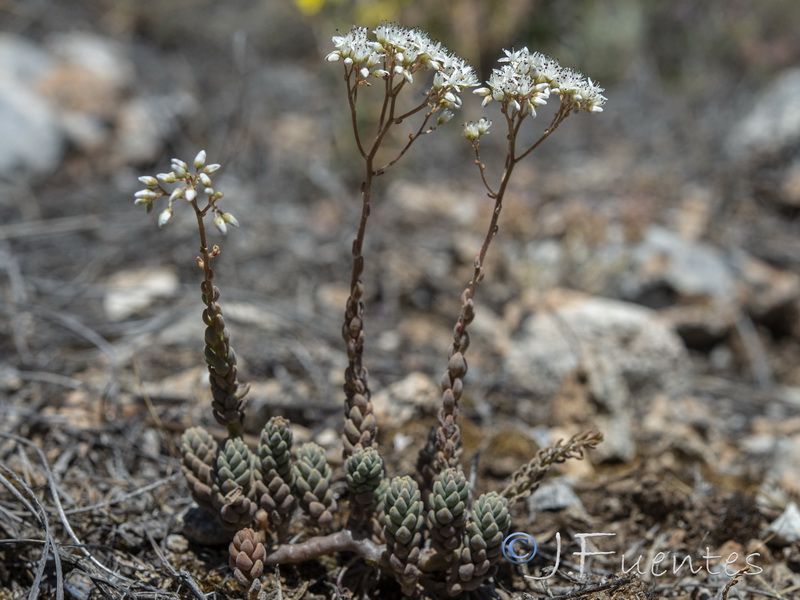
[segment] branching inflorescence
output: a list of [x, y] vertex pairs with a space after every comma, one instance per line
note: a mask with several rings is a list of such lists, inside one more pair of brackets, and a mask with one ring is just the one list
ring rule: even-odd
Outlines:
[[[350, 286], [342, 329], [348, 362], [344, 375], [344, 420], [342, 437], [346, 502], [338, 502], [332, 483], [334, 475], [322, 447], [308, 442], [292, 453], [293, 437], [289, 421], [275, 416], [262, 429], [257, 449], [251, 451], [241, 438], [247, 388], [238, 382], [236, 358], [222, 312], [211, 266], [221, 250], [207, 245], [204, 218], [211, 212], [214, 225], [223, 233], [238, 221], [218, 206], [223, 195], [212, 186], [211, 176], [220, 165], [206, 165], [205, 151], [198, 154], [192, 168], [174, 158], [171, 172], [139, 178], [147, 188], [136, 193], [136, 202], [152, 210], [156, 200], [167, 198], [167, 207], [158, 214], [159, 227], [171, 220], [174, 203], [181, 199], [194, 208], [200, 239], [201, 296], [204, 305], [205, 349], [215, 420], [228, 429], [228, 437], [218, 442], [203, 428], [191, 427], [182, 436], [183, 469], [190, 492], [200, 508], [212, 514], [233, 535], [229, 551], [234, 577], [249, 599], [263, 596], [260, 580], [265, 566], [309, 560], [336, 552], [353, 552], [395, 578], [405, 596], [455, 597], [483, 585], [495, 572], [510, 525], [510, 505], [536, 488], [552, 464], [583, 455], [603, 438], [598, 432], [587, 432], [545, 450], [515, 473], [501, 493], [487, 492], [475, 498], [460, 464], [459, 403], [468, 369], [469, 327], [475, 317], [474, 294], [485, 276], [484, 265], [489, 246], [497, 233], [505, 194], [515, 167], [575, 112], [601, 113], [605, 98], [597, 84], [543, 54], [522, 49], [506, 53], [482, 88], [471, 66], [420, 30], [383, 24], [372, 32], [358, 27], [333, 39], [335, 49], [326, 60], [341, 63], [355, 143], [364, 166], [360, 217], [352, 247]], [[397, 163], [416, 141], [448, 122], [462, 103], [462, 93], [471, 88], [487, 104], [497, 101], [505, 124], [507, 144], [503, 170], [496, 185], [491, 184], [480, 156], [480, 140], [492, 124], [487, 118], [465, 124], [463, 134], [472, 145], [481, 180], [495, 206], [483, 241], [477, 252], [472, 277], [464, 289], [442, 380], [442, 397], [437, 422], [419, 455], [417, 475], [387, 478], [380, 453], [364, 354], [364, 242], [372, 209], [374, 180]], [[537, 110], [555, 95], [561, 100], [549, 125], [531, 145], [520, 145], [522, 123], [537, 116]], [[370, 128], [358, 114], [360, 99], [365, 93], [377, 93], [380, 107]], [[399, 127], [405, 134], [405, 143], [391, 153], [383, 144]], [[407, 103], [408, 92], [430, 73], [417, 102]], [[300, 541], [290, 542], [291, 533], [302, 533]], [[200, 203], [199, 187], [206, 200]]]

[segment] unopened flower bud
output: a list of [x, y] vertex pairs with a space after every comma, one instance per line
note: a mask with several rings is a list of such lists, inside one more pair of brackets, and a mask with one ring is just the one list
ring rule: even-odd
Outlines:
[[139, 199], [150, 200], [154, 200], [158, 196], [156, 192], [152, 190], [147, 189], [145, 190], [140, 190], [135, 193], [135, 198]]
[[204, 190], [205, 195], [210, 198], [215, 195], [215, 190], [211, 187], [206, 187]]
[[239, 223], [235, 216], [231, 213], [222, 213], [222, 216], [225, 222], [236, 227], [239, 227]]
[[158, 180], [162, 181], [162, 182], [170, 184], [175, 182], [177, 178], [175, 172], [171, 172], [167, 173], [161, 173], [156, 176]]
[[158, 219], [158, 224], [159, 228], [160, 228], [167, 224], [171, 218], [173, 213], [172, 209], [168, 207], [159, 214]]
[[172, 159], [171, 167], [173, 167], [173, 171], [177, 179], [183, 179], [187, 174], [188, 167], [186, 163], [178, 159]]
[[221, 166], [222, 165], [214, 163], [212, 164], [206, 165], [203, 169], [203, 173], [210, 175], [211, 174], [217, 171]]
[[199, 170], [205, 165], [206, 158], [206, 154], [205, 150], [201, 150], [194, 159], [193, 163], [195, 168]]
[[212, 183], [211, 179], [206, 173], [202, 172], [201, 172], [199, 176], [200, 182], [206, 187], [211, 187]]
[[441, 125], [451, 120], [454, 115], [453, 111], [447, 110], [443, 110], [440, 114], [437, 120], [437, 124]]
[[186, 188], [181, 187], [174, 189], [169, 198], [170, 203], [178, 199], [183, 197], [185, 192], [186, 192]]
[[187, 201], [191, 202], [195, 200], [197, 195], [196, 191], [192, 188], [190, 188], [185, 191], [184, 197]]
[[134, 203], [136, 205], [150, 205], [152, 202], [152, 200], [147, 198], [137, 198]]
[[155, 177], [149, 176], [141, 176], [137, 179], [146, 186], [156, 186], [158, 185], [158, 181]]
[[214, 218], [213, 222], [216, 228], [224, 235], [227, 233], [227, 226], [224, 218], [222, 214], [217, 214]]

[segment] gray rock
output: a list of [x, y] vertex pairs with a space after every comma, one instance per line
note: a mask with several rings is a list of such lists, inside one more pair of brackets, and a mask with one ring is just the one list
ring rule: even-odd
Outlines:
[[21, 84], [25, 87], [29, 87], [53, 67], [53, 57], [28, 40], [14, 34], [4, 33], [0, 35], [0, 74]]
[[113, 128], [109, 125], [115, 121], [128, 92], [134, 82], [134, 66], [123, 46], [115, 40], [88, 32], [70, 32], [51, 35], [44, 43], [55, 60], [54, 67], [42, 77], [37, 87], [54, 105], [64, 133], [72, 146], [87, 152], [99, 150], [112, 136]]
[[62, 154], [64, 142], [58, 121], [50, 106], [43, 100], [27, 89], [16, 86], [15, 82], [0, 74], [0, 138], [3, 142], [0, 146], [0, 178], [18, 183], [29, 176], [46, 174], [55, 170], [59, 163]]
[[[591, 455], [599, 461], [629, 461], [636, 453], [635, 423], [647, 412], [649, 401], [657, 395], [679, 396], [689, 388], [691, 376], [688, 354], [678, 335], [652, 310], [625, 302], [561, 292], [551, 295], [546, 308], [539, 310], [525, 321], [504, 358], [506, 371], [531, 399], [522, 401], [519, 406], [520, 414], [542, 414], [541, 399], [549, 399], [557, 403], [551, 407], [552, 414], [569, 414], [575, 402], [586, 402], [572, 418], [577, 417], [583, 427], [590, 426], [604, 432], [605, 439]], [[575, 373], [582, 373], [584, 377], [575, 379]]]
[[783, 513], [773, 522], [768, 526], [767, 531], [773, 533], [782, 541], [791, 543], [800, 541], [800, 510], [794, 502], [790, 502], [786, 507]]
[[634, 458], [636, 450], [633, 432], [633, 410], [631, 410], [631, 397], [628, 385], [612, 356], [606, 353], [585, 352], [581, 359], [586, 373], [590, 396], [598, 409], [593, 419], [593, 426], [604, 433], [604, 442], [592, 453], [596, 461], [619, 461], [626, 462]]
[[418, 372], [412, 372], [404, 378], [384, 388], [377, 389], [373, 395], [372, 400], [376, 418], [380, 426], [396, 426], [418, 416], [426, 414], [434, 414], [439, 405], [441, 394], [441, 389], [435, 381], [425, 374]]
[[732, 129], [726, 144], [728, 153], [738, 159], [760, 161], [773, 156], [800, 142], [800, 67], [784, 71], [776, 80], [758, 95], [751, 110], [744, 113], [746, 116]]
[[19, 36], [0, 33], [0, 140], [0, 178], [18, 183], [53, 172], [58, 166], [67, 142], [85, 150], [98, 149], [113, 133], [106, 123], [114, 121], [125, 91], [133, 82], [133, 64], [115, 41], [88, 33], [73, 32], [55, 35], [48, 42], [48, 52]]
[[622, 278], [621, 285], [623, 297], [637, 298], [645, 294], [648, 289], [664, 286], [674, 291], [678, 296], [694, 298], [701, 296], [726, 300], [732, 297], [736, 288], [736, 280], [732, 269], [723, 252], [710, 245], [685, 239], [677, 234], [661, 227], [653, 226], [648, 229], [641, 243], [632, 250], [631, 271]]
[[0, 39], [0, 140], [0, 178], [18, 183], [28, 177], [52, 172], [58, 165], [62, 152], [64, 141], [54, 108], [34, 90], [34, 84], [52, 65], [52, 58], [29, 42], [15, 35], [1, 34]]
[[178, 517], [176, 525], [178, 531], [189, 543], [207, 546], [226, 545], [231, 541], [231, 534], [220, 524], [215, 516], [196, 506], [192, 506]]
[[189, 549], [189, 541], [182, 535], [173, 533], [168, 535], [165, 539], [165, 545], [167, 549], [176, 554], [182, 554]]
[[686, 391], [691, 377], [687, 352], [679, 337], [654, 311], [631, 303], [562, 292], [549, 297], [547, 305], [526, 319], [504, 359], [506, 370], [516, 378], [516, 382], [535, 396], [551, 397], [560, 389], [567, 375], [582, 366], [597, 378], [594, 391], [610, 408], [625, 402], [602, 390], [612, 388], [613, 377], [620, 376], [633, 397], [645, 399], [659, 393], [675, 396]]
[[109, 86], [119, 90], [133, 84], [134, 70], [133, 64], [121, 45], [114, 40], [93, 33], [76, 31], [72, 32], [55, 34], [48, 38], [46, 44], [52, 55], [63, 61], [92, 72], [103, 77]]
[[182, 120], [194, 114], [198, 107], [197, 101], [188, 93], [177, 91], [165, 96], [146, 96], [134, 98], [122, 106], [117, 121], [117, 136], [112, 151], [115, 163], [121, 165], [147, 163], [153, 159], [167, 140], [176, 133]]
[[556, 479], [541, 484], [537, 490], [531, 494], [527, 501], [529, 512], [532, 518], [540, 511], [556, 511], [565, 509], [570, 507], [574, 507], [584, 514], [585, 510], [580, 499], [569, 484], [563, 479]]

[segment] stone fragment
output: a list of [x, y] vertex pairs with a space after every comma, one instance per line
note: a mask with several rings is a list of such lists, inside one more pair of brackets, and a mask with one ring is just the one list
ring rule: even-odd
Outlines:
[[792, 543], [800, 541], [800, 510], [795, 502], [790, 502], [780, 516], [768, 526], [767, 531], [775, 534], [782, 541]]

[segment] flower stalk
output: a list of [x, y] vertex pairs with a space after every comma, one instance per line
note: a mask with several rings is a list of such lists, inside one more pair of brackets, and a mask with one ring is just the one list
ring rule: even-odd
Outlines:
[[[477, 85], [477, 79], [471, 67], [462, 59], [448, 52], [441, 44], [434, 42], [422, 31], [383, 24], [375, 30], [375, 39], [370, 39], [366, 28], [355, 27], [345, 35], [334, 37], [335, 50], [327, 56], [327, 61], [342, 61], [353, 133], [358, 151], [364, 163], [364, 179], [361, 185], [361, 210], [358, 229], [352, 245], [352, 260], [349, 295], [346, 304], [342, 334], [349, 362], [344, 375], [344, 404], [343, 455], [346, 460], [358, 449], [376, 446], [377, 426], [373, 412], [367, 371], [363, 363], [365, 338], [364, 327], [364, 285], [362, 279], [364, 268], [364, 245], [368, 221], [372, 210], [372, 196], [374, 179], [396, 164], [419, 138], [434, 131], [438, 126], [450, 120], [453, 110], [461, 105], [459, 94], [463, 89]], [[381, 80], [383, 95], [375, 135], [371, 144], [367, 144], [357, 116], [359, 92], [372, 86], [370, 79]], [[419, 126], [409, 136], [404, 146], [389, 160], [378, 168], [377, 155], [392, 129], [401, 125], [408, 119], [422, 113]], [[408, 109], [400, 108], [399, 96], [413, 82], [415, 74], [424, 70], [435, 70], [434, 81], [424, 95], [422, 101]], [[435, 124], [430, 124], [437, 111], [439, 116]]]
[[[506, 123], [507, 144], [503, 170], [496, 190], [492, 188], [486, 176], [486, 168], [480, 157], [480, 137], [488, 132], [492, 123], [484, 118], [464, 125], [464, 136], [471, 142], [482, 182], [494, 204], [489, 224], [482, 243], [475, 257], [473, 275], [461, 296], [461, 310], [453, 329], [453, 340], [448, 350], [448, 365], [442, 377], [442, 397], [435, 440], [437, 450], [433, 472], [457, 466], [460, 448], [459, 401], [463, 392], [463, 379], [468, 369], [465, 356], [470, 342], [468, 328], [475, 316], [474, 299], [478, 285], [484, 280], [484, 265], [490, 244], [499, 231], [499, 220], [508, 186], [516, 166], [536, 149], [572, 114], [581, 109], [591, 113], [601, 112], [605, 98], [596, 84], [573, 70], [560, 67], [555, 60], [537, 52], [530, 53], [527, 48], [517, 51], [505, 51], [506, 56], [499, 61], [505, 65], [494, 70], [486, 86], [473, 91], [484, 98], [484, 105], [496, 100]], [[520, 152], [517, 147], [521, 129], [525, 119], [537, 117], [536, 107], [544, 105], [551, 94], [559, 94], [560, 103], [550, 124], [535, 142]]]

